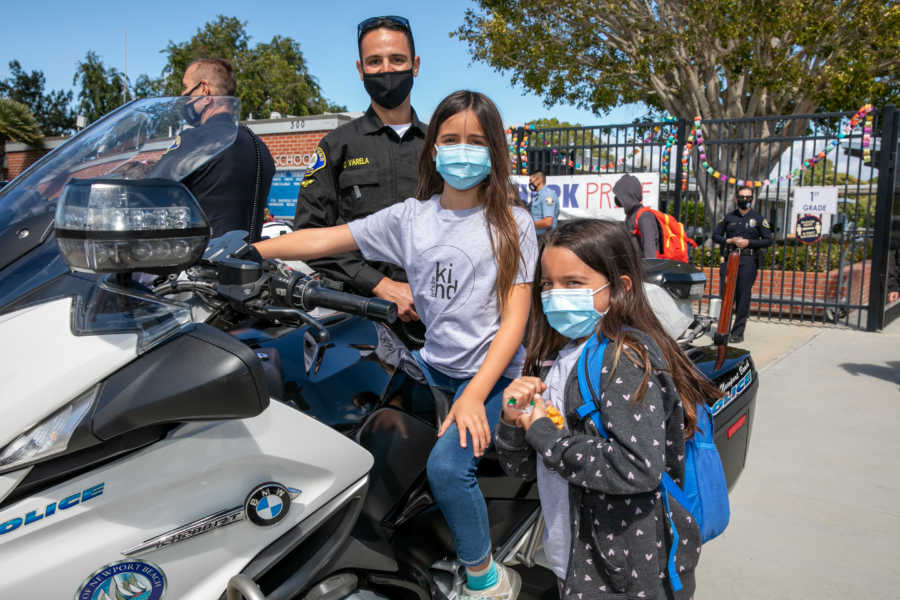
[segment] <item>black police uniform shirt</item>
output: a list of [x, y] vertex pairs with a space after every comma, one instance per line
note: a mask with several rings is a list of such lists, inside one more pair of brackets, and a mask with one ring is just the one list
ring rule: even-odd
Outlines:
[[[235, 141], [220, 153], [197, 168], [191, 169], [181, 180], [196, 198], [206, 214], [212, 230], [212, 238], [234, 230], [251, 230], [251, 209], [257, 185], [257, 145], [260, 159], [259, 187], [257, 197], [254, 240], [259, 238], [265, 208], [275, 168], [274, 161], [265, 144], [260, 140], [254, 141], [254, 135], [245, 126], [238, 126]], [[213, 116], [197, 127], [184, 130], [147, 175], [172, 179], [177, 164], [179, 174], [185, 171], [185, 162], [190, 163], [193, 154], [197, 155], [196, 160], [203, 160], [208, 154], [208, 147], [219, 145], [233, 134], [235, 125], [231, 114], [221, 114]]]
[[752, 207], [744, 216], [738, 209], [728, 213], [722, 221], [715, 228], [713, 234], [713, 241], [724, 248], [726, 244], [726, 240], [735, 237], [741, 237], [748, 240], [748, 247], [742, 250], [742, 255], [758, 255], [759, 251], [771, 245], [772, 241], [772, 235], [770, 227], [766, 219]]
[[[416, 194], [418, 161], [423, 148], [426, 128], [413, 110], [411, 124], [401, 138], [390, 126], [383, 124], [371, 105], [365, 115], [333, 130], [320, 141], [313, 164], [306, 172], [299, 191], [294, 223], [295, 228], [325, 227], [348, 223], [411, 197]], [[310, 266], [339, 287], [349, 286], [349, 291], [371, 294], [373, 289], [385, 275], [393, 280], [406, 281], [405, 272], [398, 266], [375, 262], [367, 263], [359, 252], [351, 252], [309, 261]]]

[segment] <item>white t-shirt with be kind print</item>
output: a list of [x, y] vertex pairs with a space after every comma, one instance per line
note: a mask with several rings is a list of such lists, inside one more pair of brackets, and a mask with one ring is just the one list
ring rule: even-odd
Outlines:
[[[387, 262], [403, 267], [407, 274], [417, 312], [427, 328], [425, 345], [420, 352], [426, 363], [449, 376], [461, 379], [473, 377], [480, 366], [499, 327], [499, 312], [495, 290], [497, 271], [483, 206], [458, 211], [443, 209], [437, 195], [424, 201], [411, 198], [349, 224], [350, 231], [366, 260]], [[519, 265], [514, 284], [531, 283], [537, 258], [537, 242], [532, 217], [524, 209], [512, 208], [519, 233], [519, 242], [525, 265]], [[524, 361], [524, 348], [520, 347], [503, 376], [519, 377]]]

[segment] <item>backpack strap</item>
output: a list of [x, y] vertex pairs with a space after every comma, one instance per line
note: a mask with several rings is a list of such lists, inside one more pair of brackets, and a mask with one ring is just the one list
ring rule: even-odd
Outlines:
[[667, 572], [673, 591], [680, 591], [683, 586], [677, 571], [675, 560], [677, 550], [679, 546], [680, 537], [673, 519], [669, 499], [669, 495], [673, 496], [682, 506], [687, 506], [687, 499], [684, 493], [681, 489], [668, 473], [664, 473], [659, 487], [662, 497], [665, 511], [672, 533], [672, 544], [669, 553], [667, 563]]
[[604, 426], [599, 404], [600, 399], [595, 390], [601, 390], [602, 365], [603, 357], [609, 341], [604, 335], [601, 342], [595, 332], [588, 340], [577, 362], [577, 375], [583, 404], [577, 408], [577, 414], [582, 418], [590, 416], [599, 434], [606, 439], [610, 438]]
[[642, 215], [643, 214], [648, 211], [652, 211], [652, 209], [646, 206], [641, 206], [635, 214], [634, 224], [634, 228], [632, 232], [633, 236], [634, 235], [640, 236], [639, 220]]
[[[666, 516], [672, 529], [673, 540], [667, 563], [667, 572], [674, 591], [679, 591], [683, 586], [676, 568], [675, 557], [680, 538], [672, 516], [669, 499], [669, 495], [687, 510], [691, 511], [691, 503], [685, 492], [668, 473], [663, 473], [659, 488], [662, 493]], [[712, 421], [709, 407], [704, 403], [697, 411], [697, 430], [694, 435], [698, 436], [708, 434], [712, 437]]]

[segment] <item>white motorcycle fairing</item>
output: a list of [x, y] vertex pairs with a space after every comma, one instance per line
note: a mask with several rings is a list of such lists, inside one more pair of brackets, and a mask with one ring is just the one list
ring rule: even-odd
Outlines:
[[[115, 371], [137, 357], [137, 335], [132, 333], [80, 336], [73, 335], [71, 325], [72, 298], [62, 298], [26, 308], [0, 317], [0, 339], [12, 342], [0, 364], [0, 379], [3, 383], [3, 417], [0, 421], [0, 449], [8, 443]], [[4, 490], [0, 489], [0, 501], [5, 495]]]
[[94, 573], [125, 558], [123, 552], [151, 538], [220, 511], [243, 505], [252, 489], [265, 482], [277, 482], [301, 491], [291, 503], [287, 516], [273, 526], [261, 526], [244, 519], [173, 544], [126, 558], [152, 563], [163, 572], [166, 580], [166, 598], [199, 599], [217, 598], [230, 580], [259, 552], [348, 488], [365, 479], [373, 461], [370, 454], [347, 438], [310, 417], [274, 401], [266, 411], [251, 419], [184, 424], [162, 441], [6, 507], [0, 511], [0, 526], [20, 518], [24, 523], [0, 535], [0, 577], [4, 598], [29, 597], [38, 581], [42, 598], [72, 598]]

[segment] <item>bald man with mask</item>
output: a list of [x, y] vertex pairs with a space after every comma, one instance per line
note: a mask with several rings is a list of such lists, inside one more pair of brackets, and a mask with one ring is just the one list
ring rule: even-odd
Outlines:
[[[209, 219], [214, 238], [233, 230], [247, 230], [252, 241], [259, 239], [265, 206], [275, 169], [274, 161], [266, 146], [246, 126], [238, 125], [235, 141], [220, 153], [184, 177], [182, 181], [195, 196]], [[185, 156], [194, 151], [202, 151], [203, 146], [210, 143], [216, 144], [234, 135], [235, 121], [235, 102], [236, 84], [232, 65], [226, 60], [205, 58], [196, 60], [187, 67], [182, 79], [182, 95], [189, 98], [184, 105], [184, 119], [191, 128], [184, 129], [150, 172], [150, 176], [171, 178], [166, 175], [174, 168], [184, 164]]]

